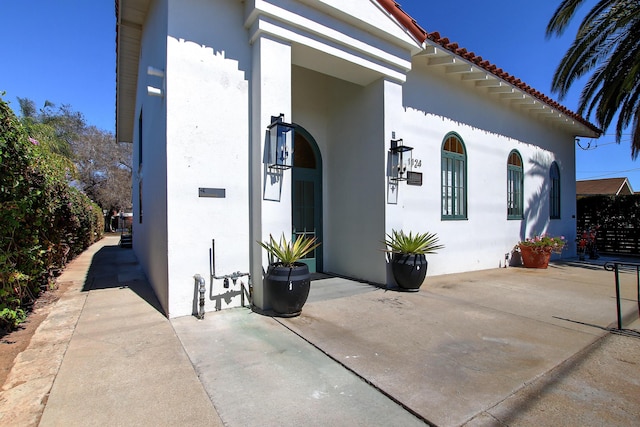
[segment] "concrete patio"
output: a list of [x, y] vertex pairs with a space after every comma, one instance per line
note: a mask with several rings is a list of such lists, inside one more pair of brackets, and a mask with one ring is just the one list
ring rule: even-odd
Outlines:
[[60, 279], [75, 282], [38, 330], [30, 346], [17, 359], [0, 395], [0, 425], [108, 425], [347, 426], [403, 425], [478, 426], [636, 425], [640, 415], [640, 341], [635, 274], [622, 273], [624, 332], [611, 333], [616, 320], [613, 274], [593, 263], [573, 261], [553, 264], [546, 270], [507, 268], [429, 278], [419, 293], [401, 293], [335, 277], [314, 281], [308, 302], [299, 317], [287, 319], [266, 317], [241, 308], [206, 314], [202, 321], [191, 316], [167, 320], [162, 314], [132, 251], [114, 246], [118, 241], [107, 237], [71, 264]]

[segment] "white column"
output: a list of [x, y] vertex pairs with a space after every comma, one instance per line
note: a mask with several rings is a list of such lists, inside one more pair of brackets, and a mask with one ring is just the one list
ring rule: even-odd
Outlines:
[[285, 122], [291, 122], [291, 45], [287, 42], [262, 35], [253, 44], [253, 56], [251, 106], [252, 127], [251, 144], [251, 182], [251, 272], [254, 290], [253, 297], [254, 304], [261, 309], [269, 309], [265, 305], [262, 280], [263, 272], [267, 267], [266, 253], [256, 242], [268, 240], [270, 234], [279, 239], [283, 232], [288, 240], [291, 236], [291, 170], [285, 170], [279, 174], [271, 172], [263, 162], [264, 157], [267, 127], [271, 121], [271, 116], [277, 116], [283, 112]]

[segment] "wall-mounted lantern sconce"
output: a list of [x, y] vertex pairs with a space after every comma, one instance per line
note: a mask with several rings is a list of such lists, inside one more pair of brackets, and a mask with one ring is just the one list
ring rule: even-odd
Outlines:
[[271, 117], [271, 123], [268, 127], [268, 140], [269, 146], [267, 151], [268, 155], [267, 162], [269, 168], [280, 169], [290, 169], [293, 165], [294, 135], [294, 125], [283, 122], [284, 114]]
[[[413, 147], [405, 146], [403, 143], [403, 139], [395, 139], [395, 132], [393, 132], [391, 141], [390, 156], [391, 165], [390, 172], [390, 179], [393, 181], [407, 181], [407, 173], [410, 171]], [[408, 171], [407, 163], [409, 164], [409, 169]], [[407, 156], [410, 160], [407, 162]]]

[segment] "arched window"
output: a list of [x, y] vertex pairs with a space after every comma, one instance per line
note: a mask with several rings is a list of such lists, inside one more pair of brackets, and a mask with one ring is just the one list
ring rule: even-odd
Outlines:
[[522, 159], [519, 153], [514, 149], [509, 155], [507, 165], [507, 215], [508, 219], [523, 219], [523, 180], [524, 180]]
[[445, 138], [442, 147], [442, 163], [441, 167], [442, 173], [442, 209], [441, 211], [442, 219], [466, 219], [467, 215], [466, 150], [462, 140], [456, 133], [449, 133]]
[[549, 173], [550, 181], [550, 219], [561, 219], [561, 203], [560, 180], [560, 170], [558, 164], [554, 161], [551, 165]]

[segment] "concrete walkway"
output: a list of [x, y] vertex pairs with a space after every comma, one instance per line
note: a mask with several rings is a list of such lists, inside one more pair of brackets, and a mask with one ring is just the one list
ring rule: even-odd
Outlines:
[[640, 415], [640, 323], [637, 319], [635, 274], [622, 273], [626, 334], [609, 333], [616, 320], [613, 274], [596, 265], [581, 263], [554, 264], [547, 270], [509, 268], [429, 278], [419, 293], [399, 293], [337, 278], [313, 281], [310, 297], [301, 316], [289, 319], [269, 318], [242, 308], [207, 314], [201, 322], [192, 316], [168, 320], [163, 316], [131, 249], [117, 248], [117, 238], [109, 237], [93, 246], [67, 268], [59, 280], [74, 282], [35, 334], [29, 347], [18, 358], [0, 394], [0, 425], [131, 426], [217, 425], [236, 426], [380, 426], [401, 425], [476, 426], [637, 425]]
[[223, 426], [170, 323], [157, 309], [158, 304], [131, 250], [118, 248], [118, 237], [109, 236], [97, 243], [69, 264], [58, 280], [73, 283], [38, 329], [26, 351], [20, 354], [2, 389], [0, 400], [0, 425], [5, 426], [76, 426]]

